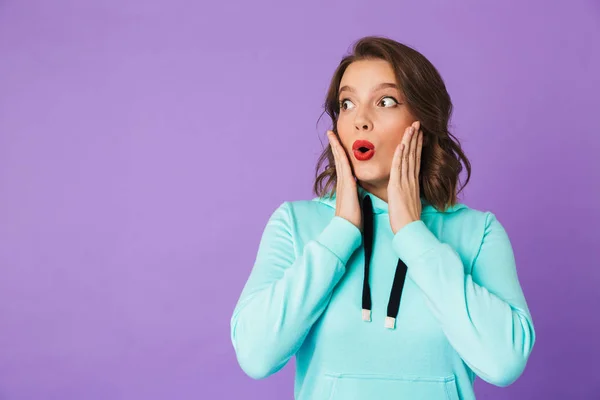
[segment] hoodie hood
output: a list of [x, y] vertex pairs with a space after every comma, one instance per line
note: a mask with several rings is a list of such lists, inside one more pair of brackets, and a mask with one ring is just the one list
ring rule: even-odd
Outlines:
[[[362, 204], [365, 196], [369, 195], [372, 204], [373, 214], [388, 214], [388, 203], [376, 196], [359, 185], [357, 185], [357, 190], [359, 197], [359, 203]], [[336, 194], [333, 194], [331, 198], [327, 196], [313, 198], [313, 200], [329, 206], [335, 210], [336, 204]], [[422, 214], [433, 214], [443, 212], [438, 210], [424, 198], [421, 198], [422, 210]], [[447, 208], [444, 213], [454, 212], [467, 207], [465, 204], [459, 203]]]

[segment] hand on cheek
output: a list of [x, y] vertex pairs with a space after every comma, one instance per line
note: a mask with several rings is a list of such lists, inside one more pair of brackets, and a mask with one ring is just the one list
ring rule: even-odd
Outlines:
[[392, 231], [395, 234], [406, 225], [420, 219], [422, 208], [420, 197], [419, 178], [421, 155], [423, 139], [423, 134], [420, 128], [420, 122], [418, 121], [407, 128], [401, 142], [397, 147], [393, 156], [388, 187], [388, 201], [389, 215]]

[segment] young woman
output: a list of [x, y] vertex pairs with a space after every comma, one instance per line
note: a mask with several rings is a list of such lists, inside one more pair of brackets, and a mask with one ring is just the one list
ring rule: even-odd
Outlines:
[[[343, 58], [331, 81], [324, 108], [333, 121], [333, 130], [328, 132], [329, 145], [319, 159], [315, 189], [317, 196], [311, 200], [284, 202], [273, 212], [264, 231], [253, 268], [231, 318], [231, 339], [241, 368], [252, 378], [264, 378], [280, 370], [294, 354], [296, 358], [295, 398], [312, 400], [387, 399], [475, 399], [473, 386], [476, 376], [496, 386], [508, 386], [522, 374], [535, 341], [534, 325], [518, 279], [512, 246], [505, 230], [493, 213], [473, 209], [457, 201], [457, 182], [464, 162], [470, 179], [471, 165], [447, 127], [452, 111], [451, 99], [437, 70], [421, 53], [388, 38], [370, 36], [355, 42], [353, 53]], [[324, 171], [318, 174], [320, 164], [327, 161]]]

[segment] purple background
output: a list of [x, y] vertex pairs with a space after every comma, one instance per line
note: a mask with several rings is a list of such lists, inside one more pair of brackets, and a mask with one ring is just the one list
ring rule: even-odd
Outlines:
[[33, 399], [292, 399], [294, 362], [266, 380], [253, 381], [238, 368], [230, 341], [229, 322], [234, 305], [252, 267], [260, 236], [270, 213], [284, 200], [310, 199], [317, 155], [326, 143], [327, 117], [317, 124], [330, 75], [353, 41], [366, 34], [386, 35], [416, 47], [436, 65], [444, 77], [455, 104], [453, 127], [473, 165], [473, 177], [461, 200], [472, 207], [495, 212], [511, 236], [523, 285], [539, 338], [525, 373], [515, 384], [503, 390], [478, 380], [475, 391], [483, 399], [600, 399], [600, 270], [598, 261], [600, 210], [599, 119], [600, 67], [600, 4], [596, 1], [468, 2], [367, 2], [363, 1], [241, 2], [100, 0], [0, 1], [0, 400]]

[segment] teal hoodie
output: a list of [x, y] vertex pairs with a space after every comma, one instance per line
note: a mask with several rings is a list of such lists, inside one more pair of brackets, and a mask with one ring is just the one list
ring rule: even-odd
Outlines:
[[363, 232], [347, 220], [335, 215], [336, 196], [282, 203], [271, 215], [261, 238], [255, 262], [231, 317], [231, 339], [240, 366], [252, 379], [266, 378], [283, 368], [292, 356], [296, 356], [294, 398], [300, 400], [475, 399], [473, 386], [476, 376], [496, 386], [508, 386], [522, 374], [535, 341], [534, 325], [517, 274], [514, 255], [507, 233], [494, 214], [473, 209], [461, 203], [441, 212], [422, 199], [422, 219], [407, 224], [394, 235], [390, 226], [387, 203], [358, 185], [358, 193], [363, 215]]

